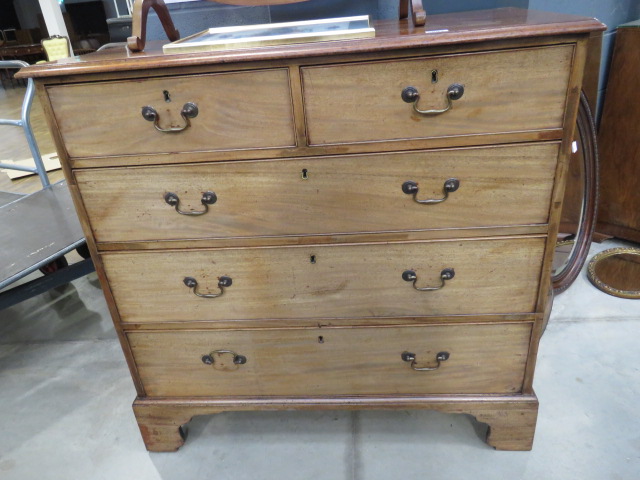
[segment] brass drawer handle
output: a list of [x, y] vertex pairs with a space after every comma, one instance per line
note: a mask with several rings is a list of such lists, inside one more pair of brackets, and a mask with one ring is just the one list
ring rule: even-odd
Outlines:
[[207, 293], [205, 294], [198, 292], [198, 283], [196, 279], [192, 277], [185, 277], [183, 282], [186, 286], [191, 289], [196, 296], [204, 298], [215, 298], [219, 297], [223, 295], [225, 291], [224, 289], [232, 285], [232, 278], [225, 276], [221, 276], [218, 280], [219, 293]]
[[408, 195], [413, 195], [414, 201], [420, 204], [436, 204], [444, 202], [448, 198], [449, 194], [458, 190], [460, 186], [460, 181], [456, 178], [449, 178], [444, 182], [443, 189], [443, 197], [436, 199], [432, 199], [420, 200], [416, 198], [419, 191], [419, 187], [417, 183], [413, 181], [407, 181], [402, 184], [402, 192]]
[[176, 212], [182, 215], [193, 216], [199, 216], [204, 214], [208, 212], [208, 206], [216, 203], [217, 199], [217, 195], [211, 191], [207, 191], [202, 194], [201, 202], [204, 206], [204, 210], [196, 211], [184, 211], [180, 209], [180, 200], [177, 194], [170, 192], [165, 193], [164, 197], [164, 201], [169, 205], [175, 207]]
[[233, 356], [233, 364], [238, 365], [243, 365], [247, 363], [247, 359], [246, 356], [241, 355], [229, 350], [215, 350], [206, 355], [203, 355], [201, 359], [204, 364], [209, 365], [214, 365], [215, 362], [214, 355], [229, 354]]
[[417, 278], [417, 274], [412, 270], [407, 270], [402, 273], [402, 279], [408, 282], [413, 282], [413, 286], [415, 290], [422, 291], [433, 291], [442, 289], [444, 287], [447, 280], [451, 280], [455, 276], [455, 272], [453, 268], [446, 268], [441, 271], [440, 275], [441, 283], [439, 286], [431, 287], [416, 287]]
[[190, 118], [196, 118], [199, 112], [197, 105], [191, 101], [184, 104], [184, 105], [180, 113], [185, 122], [184, 126], [164, 128], [159, 126], [160, 117], [157, 111], [152, 106], [144, 106], [141, 113], [144, 119], [151, 122], [154, 122], [154, 127], [159, 131], [165, 133], [179, 133], [191, 126]]
[[411, 362], [410, 366], [413, 370], [418, 371], [431, 371], [436, 370], [441, 367], [441, 362], [448, 360], [450, 356], [449, 352], [444, 351], [440, 352], [436, 355], [436, 360], [437, 364], [433, 367], [417, 367], [416, 354], [408, 352], [403, 352], [401, 355], [401, 359], [406, 362]]
[[464, 93], [464, 86], [456, 83], [449, 86], [445, 96], [447, 103], [446, 107], [442, 109], [428, 110], [423, 110], [419, 109], [418, 104], [420, 97], [419, 91], [415, 87], [411, 86], [404, 88], [401, 94], [401, 97], [404, 102], [413, 104], [413, 109], [418, 113], [425, 116], [443, 114], [452, 108], [452, 101], [460, 99]]

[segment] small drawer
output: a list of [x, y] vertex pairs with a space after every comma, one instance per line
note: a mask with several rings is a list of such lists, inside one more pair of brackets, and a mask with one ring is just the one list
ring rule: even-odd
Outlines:
[[290, 319], [294, 325], [296, 318], [335, 318], [528, 313], [534, 312], [545, 242], [544, 236], [512, 239], [457, 240], [366, 244], [159, 251], [111, 252], [102, 254], [103, 263], [122, 321], [126, 323], [148, 323], [172, 321], [222, 321], [248, 319]]
[[558, 150], [558, 143], [354, 156], [343, 158], [330, 157], [296, 160], [225, 162], [172, 166], [77, 170], [75, 174], [96, 240], [100, 242], [116, 242], [268, 236], [329, 235], [335, 234], [543, 224], [547, 224]]
[[292, 395], [425, 394], [502, 394], [521, 392], [531, 332], [531, 323], [518, 324], [448, 325], [409, 327], [376, 327], [241, 331], [140, 331], [127, 334], [146, 394], [150, 396], [221, 396]]
[[289, 147], [295, 145], [291, 98], [287, 69], [268, 70], [158, 78], [129, 81], [106, 82], [49, 87], [47, 91], [50, 99], [59, 129], [70, 157], [93, 157], [258, 148]]
[[[302, 69], [306, 120], [310, 145], [317, 145], [491, 134], [562, 128], [567, 89], [574, 47], [570, 45], [440, 56], [415, 59], [307, 67]], [[415, 110], [441, 111], [445, 112], [419, 113]]]

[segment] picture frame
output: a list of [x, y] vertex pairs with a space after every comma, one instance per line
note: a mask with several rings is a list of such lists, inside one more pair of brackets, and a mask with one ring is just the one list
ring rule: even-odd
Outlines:
[[292, 22], [212, 28], [162, 46], [164, 53], [190, 53], [208, 51], [230, 50], [279, 45], [375, 37], [375, 30], [371, 25], [368, 15]]

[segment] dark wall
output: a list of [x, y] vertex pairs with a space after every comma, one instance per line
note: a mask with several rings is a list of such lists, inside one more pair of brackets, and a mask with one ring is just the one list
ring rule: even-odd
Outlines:
[[19, 21], [13, 4], [13, 0], [0, 0], [0, 30], [10, 28], [20, 29]]

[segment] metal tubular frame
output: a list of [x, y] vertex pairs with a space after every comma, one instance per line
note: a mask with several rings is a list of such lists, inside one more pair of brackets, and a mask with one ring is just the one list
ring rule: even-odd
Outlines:
[[[9, 125], [18, 127], [22, 127], [36, 167], [24, 167], [19, 165], [0, 163], [0, 168], [24, 171], [38, 174], [43, 187], [48, 187], [50, 184], [42, 159], [41, 155], [34, 136], [30, 121], [31, 108], [35, 94], [35, 88], [33, 79], [28, 79], [27, 88], [22, 105], [20, 120], [10, 119], [0, 119], [0, 125]], [[2, 60], [0, 63], [0, 69], [6, 69], [13, 68], [18, 69], [30, 65], [24, 61], [12, 60]]]

